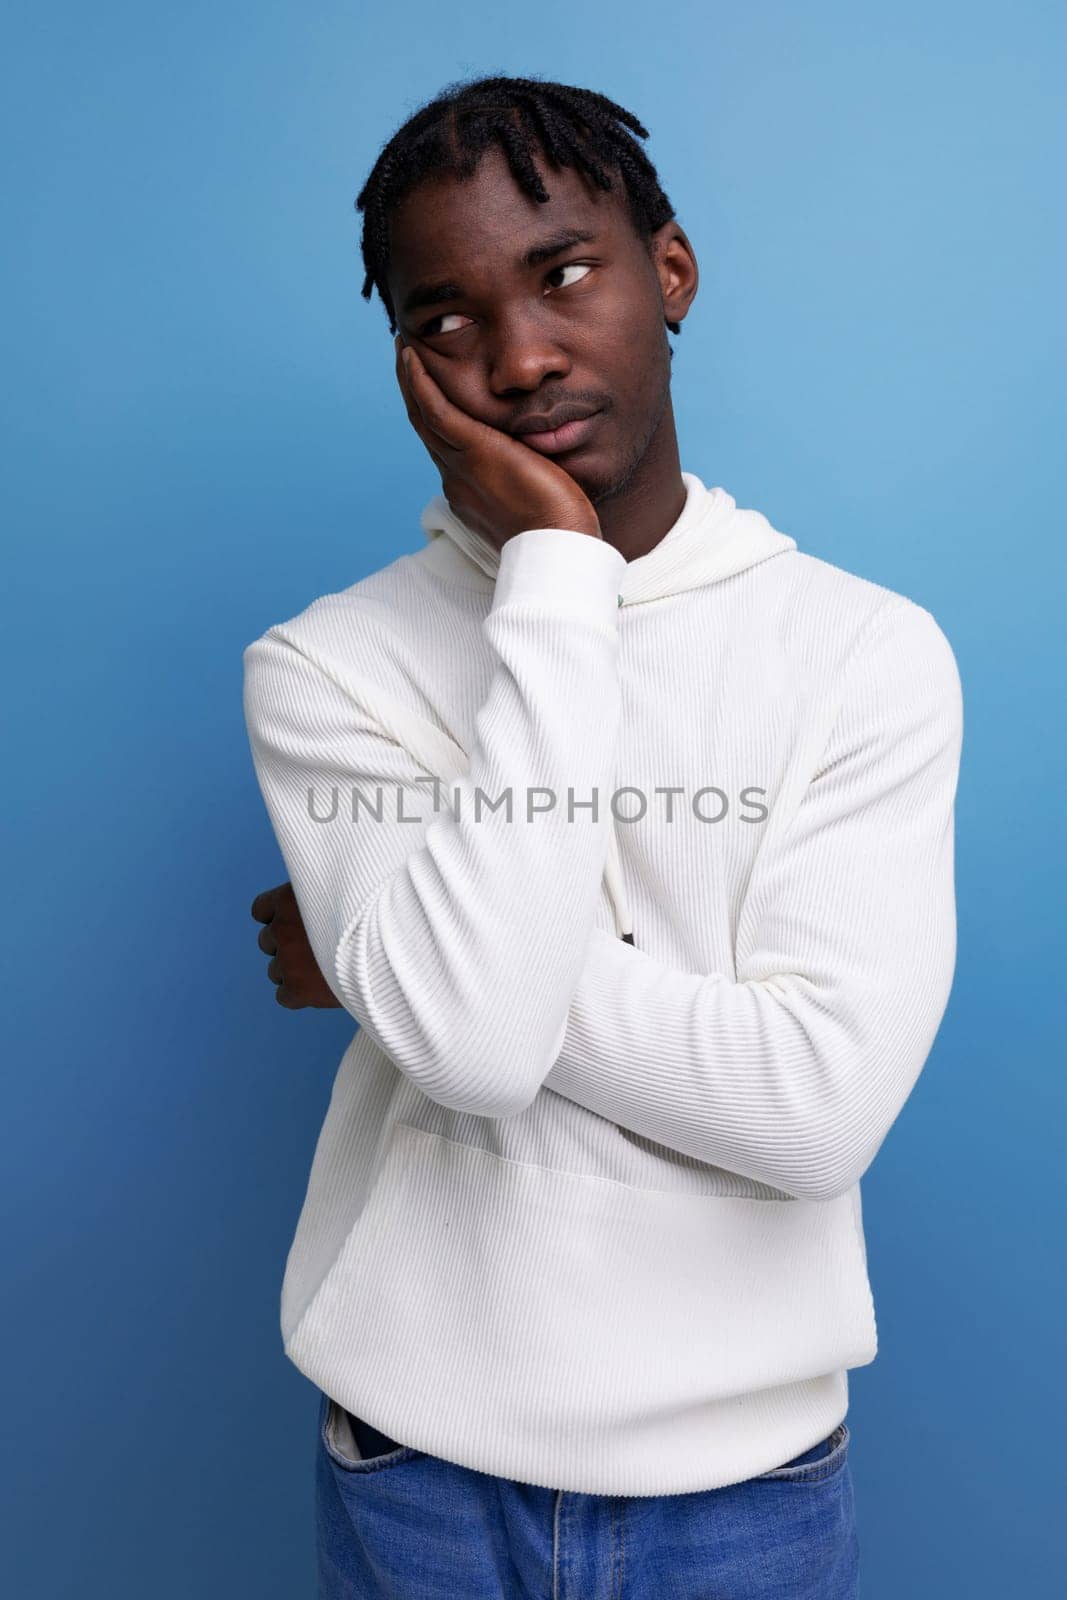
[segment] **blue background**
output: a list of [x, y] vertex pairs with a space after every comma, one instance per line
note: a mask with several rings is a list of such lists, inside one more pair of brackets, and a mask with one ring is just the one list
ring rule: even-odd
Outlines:
[[908, 595], [933, 611], [957, 651], [967, 720], [958, 807], [959, 960], [950, 1008], [924, 1074], [864, 1183], [865, 1221], [881, 1343], [876, 1363], [852, 1372], [850, 1421], [866, 1600], [1054, 1594], [1060, 1574], [1063, 1400], [1063, 727], [1064, 13], [1051, 5], [625, 4], [371, 8], [279, 0], [76, 6], [24, 1], [10, 12], [3, 79], [4, 369], [8, 814], [5, 1346], [9, 1594], [134, 1599], [313, 1596], [311, 1509], [317, 1392], [284, 1358], [277, 1321], [281, 1275], [334, 1072], [352, 1028], [346, 1013], [288, 1012], [276, 1005], [248, 905], [285, 874], [255, 780], [241, 712], [242, 648], [268, 626], [423, 543], [416, 513], [441, 484], [401, 409], [384, 309], [363, 299], [355, 194], [394, 127], [451, 79], [479, 72], [537, 73], [602, 90], [651, 128], [648, 150], [702, 263], [701, 292], [675, 349], [674, 392], [684, 466], [763, 512], [804, 549]]

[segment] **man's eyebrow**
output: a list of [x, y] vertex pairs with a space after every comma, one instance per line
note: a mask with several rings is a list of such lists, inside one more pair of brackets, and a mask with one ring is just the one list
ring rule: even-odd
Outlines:
[[[534, 243], [518, 258], [517, 266], [528, 269], [538, 265], [576, 244], [596, 241], [596, 233], [578, 228], [565, 228]], [[416, 285], [403, 300], [401, 310], [405, 315], [417, 308], [442, 304], [463, 297], [464, 292], [460, 285], [451, 281], [427, 282]]]

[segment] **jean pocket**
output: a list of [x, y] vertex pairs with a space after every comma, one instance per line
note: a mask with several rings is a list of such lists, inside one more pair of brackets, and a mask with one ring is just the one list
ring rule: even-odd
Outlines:
[[346, 1472], [355, 1474], [372, 1472], [401, 1464], [426, 1454], [412, 1447], [400, 1445], [382, 1454], [366, 1457], [350, 1452], [359, 1450], [353, 1441], [351, 1428], [341, 1406], [323, 1391], [320, 1402], [320, 1417], [319, 1428], [321, 1445], [332, 1462]]
[[828, 1437], [816, 1446], [778, 1467], [757, 1475], [755, 1481], [768, 1481], [773, 1480], [802, 1483], [822, 1481], [842, 1471], [846, 1463], [851, 1435], [846, 1423], [842, 1421]]

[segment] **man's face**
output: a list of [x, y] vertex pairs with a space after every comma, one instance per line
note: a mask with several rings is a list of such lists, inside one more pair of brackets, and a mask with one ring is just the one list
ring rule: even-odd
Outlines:
[[[470, 180], [436, 175], [420, 183], [391, 213], [389, 288], [398, 329], [450, 400], [479, 421], [512, 434], [518, 420], [572, 401], [601, 411], [586, 442], [552, 458], [573, 477], [593, 503], [619, 492], [644, 456], [668, 410], [670, 354], [665, 319], [683, 318], [696, 288], [696, 270], [685, 234], [671, 222], [654, 235], [655, 258], [633, 228], [621, 190], [598, 191], [570, 167], [558, 170], [536, 157], [550, 201], [541, 204], [521, 192], [500, 149], [490, 145]], [[569, 229], [589, 234], [528, 265], [521, 260], [528, 251], [557, 239]], [[444, 285], [451, 291], [432, 298], [419, 291]]]

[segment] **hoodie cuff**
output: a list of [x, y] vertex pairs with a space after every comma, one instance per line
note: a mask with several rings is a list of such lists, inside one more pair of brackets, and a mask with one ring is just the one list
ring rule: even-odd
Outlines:
[[557, 528], [534, 528], [510, 537], [501, 548], [492, 611], [509, 604], [523, 604], [616, 628], [623, 576], [628, 564], [623, 554], [604, 540], [574, 531]]

